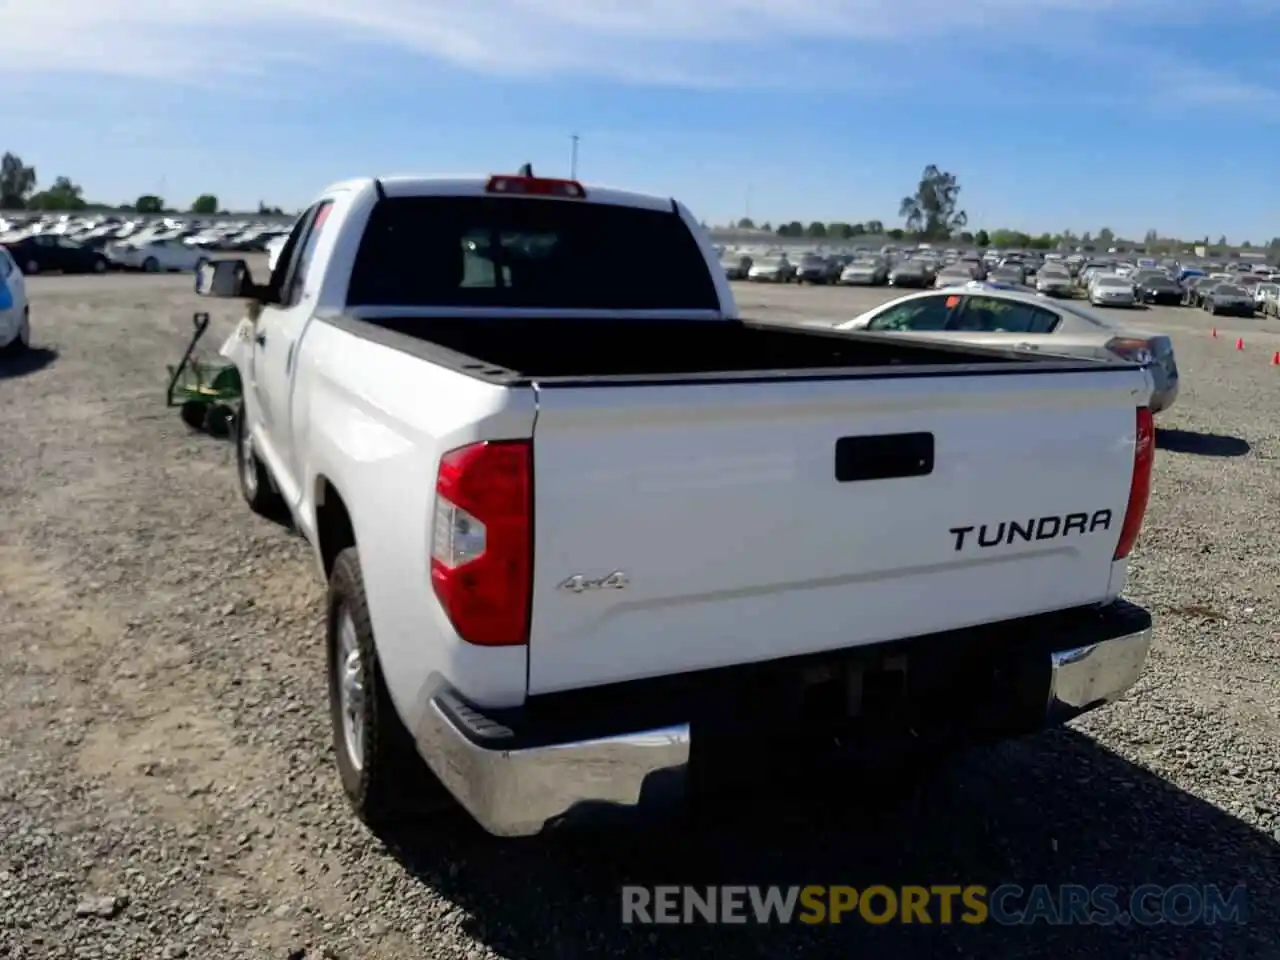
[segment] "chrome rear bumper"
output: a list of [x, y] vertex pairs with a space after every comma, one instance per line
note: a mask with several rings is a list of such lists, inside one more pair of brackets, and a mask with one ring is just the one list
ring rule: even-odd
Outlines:
[[1050, 688], [1046, 712], [1046, 726], [1058, 725], [1091, 710], [1117, 700], [1137, 682], [1145, 665], [1152, 639], [1150, 626], [1132, 634], [1070, 650], [1050, 653]]
[[[415, 736], [419, 753], [455, 798], [489, 834], [509, 837], [534, 835], [575, 811], [593, 807], [635, 807], [666, 774], [679, 775], [689, 762], [692, 738], [689, 723], [614, 735], [578, 739], [521, 735], [479, 712], [448, 691], [431, 696]], [[1152, 633], [1149, 613], [1121, 600], [1098, 613], [1092, 629], [1079, 629], [1079, 639], [1090, 636], [1093, 642], [1073, 647], [1031, 655], [1041, 665], [1034, 672], [1036, 686], [1046, 681], [1044, 656], [1048, 658], [1047, 691], [1040, 726], [1055, 726], [1119, 698], [1138, 680], [1150, 649]], [[1030, 703], [1035, 715], [1041, 709]]]

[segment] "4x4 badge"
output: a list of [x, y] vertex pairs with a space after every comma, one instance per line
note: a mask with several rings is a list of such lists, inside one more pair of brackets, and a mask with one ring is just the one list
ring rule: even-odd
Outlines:
[[601, 578], [591, 578], [581, 575], [575, 575], [568, 578], [559, 584], [559, 589], [578, 594], [590, 591], [604, 590], [608, 589], [619, 590], [625, 589], [629, 584], [629, 579], [623, 571], [615, 571]]

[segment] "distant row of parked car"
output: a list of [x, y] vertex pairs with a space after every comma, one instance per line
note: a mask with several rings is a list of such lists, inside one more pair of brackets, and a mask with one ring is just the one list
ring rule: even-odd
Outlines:
[[288, 235], [289, 226], [276, 224], [228, 224], [206, 225], [195, 219], [171, 218], [151, 221], [94, 216], [79, 217], [60, 216], [0, 221], [0, 242], [26, 276], [47, 272], [78, 273], [104, 273], [117, 268], [150, 272], [191, 272], [219, 251], [264, 252]]
[[1139, 258], [1138, 263], [1039, 253], [885, 248], [880, 251], [805, 252], [723, 250], [722, 265], [728, 278], [755, 282], [939, 288], [979, 281], [990, 288], [1029, 291], [1046, 297], [1070, 299], [1082, 294], [1094, 307], [1132, 307], [1142, 304], [1196, 306], [1215, 314], [1280, 316], [1280, 273], [1263, 264], [1207, 265], [1213, 272], [1171, 261], [1162, 263], [1152, 258]]

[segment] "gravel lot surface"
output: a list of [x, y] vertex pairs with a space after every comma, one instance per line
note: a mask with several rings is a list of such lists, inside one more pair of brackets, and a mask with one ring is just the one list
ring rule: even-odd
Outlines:
[[[159, 958], [664, 957], [935, 956], [1280, 957], [1280, 549], [1280, 370], [1268, 364], [1277, 340], [1264, 321], [1223, 321], [1224, 339], [1211, 340], [1203, 314], [1156, 308], [1134, 318], [1174, 332], [1184, 379], [1179, 403], [1162, 418], [1157, 483], [1129, 594], [1158, 614], [1158, 641], [1146, 676], [1130, 698], [1065, 730], [960, 756], [895, 812], [865, 811], [844, 792], [739, 804], [714, 829], [641, 822], [626, 830], [578, 830], [519, 844], [489, 841], [459, 815], [406, 831], [389, 849], [347, 812], [330, 759], [321, 638], [321, 592], [303, 542], [248, 512], [236, 493], [231, 444], [189, 434], [162, 401], [165, 367], [180, 352], [196, 304], [187, 277], [109, 276], [32, 279], [35, 352], [21, 364], [0, 364], [0, 704], [0, 957]], [[1252, 915], [1244, 926], [990, 927], [621, 928], [618, 887], [624, 883], [1023, 883], [1247, 885]], [[746, 314], [841, 320], [885, 297], [881, 291], [740, 288]], [[215, 347], [230, 328], [236, 309], [218, 304]]]

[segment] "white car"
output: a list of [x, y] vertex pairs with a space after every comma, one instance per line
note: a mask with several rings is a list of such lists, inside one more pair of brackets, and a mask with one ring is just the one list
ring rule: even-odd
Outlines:
[[766, 257], [755, 261], [748, 271], [747, 280], [757, 282], [789, 283], [793, 280], [795, 273], [795, 268], [786, 257]]
[[24, 275], [7, 250], [0, 245], [0, 352], [13, 354], [24, 351], [29, 344], [30, 336], [29, 309], [26, 296]]
[[1264, 315], [1271, 315], [1274, 311], [1274, 303], [1280, 296], [1280, 284], [1272, 282], [1264, 282], [1256, 285], [1253, 292], [1255, 303], [1256, 311]]
[[191, 246], [176, 238], [164, 238], [144, 241], [138, 244], [122, 244], [109, 251], [113, 259], [121, 266], [151, 272], [177, 272], [193, 271], [208, 258], [206, 252]]
[[838, 330], [865, 330], [901, 335], [926, 334], [934, 338], [991, 346], [1002, 346], [1044, 354], [1096, 359], [1117, 358], [1147, 365], [1155, 385], [1149, 405], [1154, 414], [1171, 407], [1178, 394], [1179, 374], [1170, 336], [1120, 326], [1103, 316], [1073, 302], [1047, 298], [1017, 290], [1003, 290], [977, 283], [898, 298], [834, 327]]

